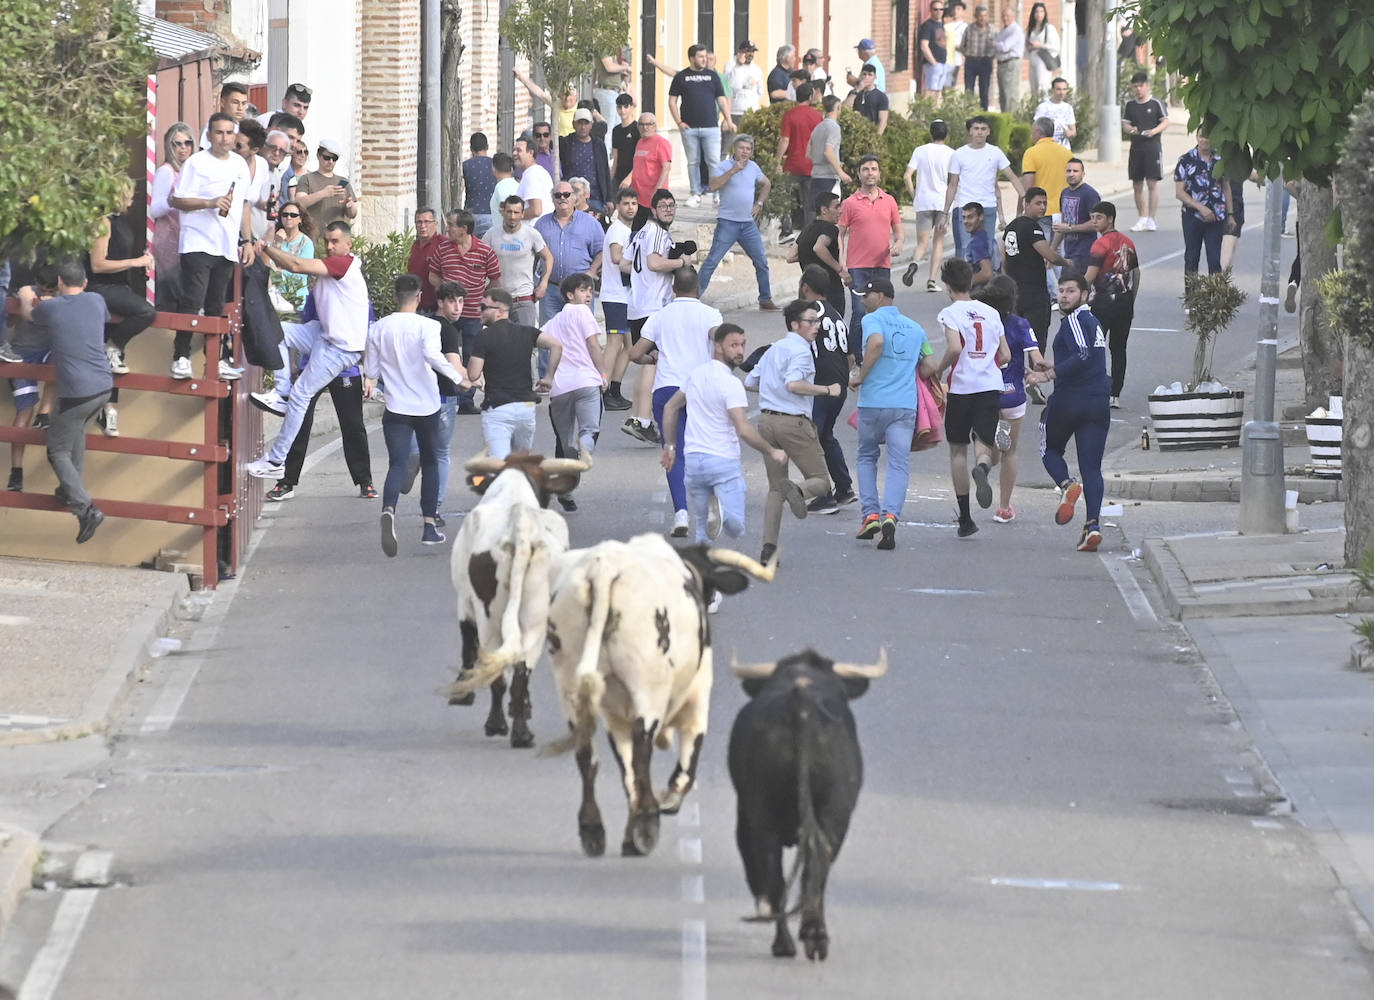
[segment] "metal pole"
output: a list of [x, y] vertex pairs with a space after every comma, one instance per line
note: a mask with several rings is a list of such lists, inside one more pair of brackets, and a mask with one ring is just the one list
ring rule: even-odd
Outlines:
[[1282, 180], [1269, 179], [1266, 190], [1263, 255], [1253, 417], [1242, 429], [1242, 474], [1239, 530], [1243, 534], [1280, 534], [1285, 532], [1285, 486], [1282, 437], [1275, 415], [1280, 243], [1282, 208]]
[[1102, 56], [1102, 85], [1098, 139], [1098, 157], [1101, 162], [1115, 164], [1121, 160], [1121, 128], [1120, 107], [1117, 100], [1117, 46], [1118, 28], [1116, 15], [1118, 0], [1105, 0], [1107, 22], [1105, 26]]
[[444, 205], [441, 108], [441, 42], [442, 32], [440, 0], [424, 0], [422, 36], [423, 42], [423, 91], [425, 150], [425, 181], [424, 204], [442, 214], [449, 206]]

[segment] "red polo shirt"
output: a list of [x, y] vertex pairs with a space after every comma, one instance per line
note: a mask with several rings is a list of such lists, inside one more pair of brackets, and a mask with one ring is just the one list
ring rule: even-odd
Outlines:
[[[456, 281], [466, 290], [461, 318], [480, 318], [481, 299], [488, 287], [501, 287], [501, 275], [498, 258], [492, 248], [474, 236], [467, 252], [462, 252], [456, 243], [444, 236], [429, 257], [428, 274], [439, 274], [441, 281]], [[431, 286], [430, 295], [434, 297], [434, 290]], [[428, 276], [424, 281], [428, 287]]]
[[901, 225], [899, 208], [893, 196], [879, 189], [878, 197], [872, 200], [860, 190], [851, 195], [842, 205], [839, 226], [847, 229], [845, 266], [849, 269], [878, 267], [887, 268], [891, 266], [890, 247], [894, 228]]

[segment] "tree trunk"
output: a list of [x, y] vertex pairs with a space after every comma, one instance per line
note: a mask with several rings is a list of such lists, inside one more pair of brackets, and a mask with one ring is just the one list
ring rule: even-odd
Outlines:
[[[447, 167], [445, 180], [443, 205], [431, 206], [440, 213], [463, 206], [461, 162], [466, 158], [466, 151], [463, 147], [463, 114], [460, 71], [465, 48], [460, 31], [463, 6], [456, 0], [443, 0], [441, 6], [441, 99], [442, 157]], [[445, 231], [441, 219], [440, 232]]]
[[1356, 566], [1374, 539], [1374, 395], [1369, 388], [1374, 382], [1374, 341], [1367, 333], [1344, 337], [1344, 364], [1342, 482], [1345, 499], [1345, 560], [1348, 567]]
[[1317, 280], [1337, 267], [1336, 250], [1326, 241], [1325, 230], [1333, 211], [1333, 194], [1330, 186], [1318, 186], [1304, 179], [1300, 183], [1297, 201], [1298, 251], [1301, 255], [1301, 284], [1299, 324], [1304, 376], [1306, 413], [1327, 405], [1328, 397], [1342, 391], [1342, 352], [1341, 337], [1331, 326], [1317, 291]]
[[1111, 80], [1103, 91], [1103, 75], [1104, 69], [1103, 48], [1106, 30], [1104, 0], [1078, 0], [1078, 2], [1087, 4], [1087, 31], [1084, 41], [1088, 48], [1088, 53], [1085, 79], [1079, 81], [1079, 89], [1092, 96], [1094, 109], [1104, 103], [1103, 94], [1110, 95], [1114, 93], [1116, 82]]

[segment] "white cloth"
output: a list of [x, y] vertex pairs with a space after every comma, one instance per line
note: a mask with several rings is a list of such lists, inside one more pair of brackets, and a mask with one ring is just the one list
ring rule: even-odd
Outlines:
[[964, 57], [960, 49], [964, 35], [971, 22], [954, 19], [945, 24], [945, 30], [947, 42], [947, 65], [951, 67], [958, 67], [963, 65]]
[[158, 220], [176, 210], [172, 209], [168, 202], [168, 198], [173, 192], [179, 174], [170, 163], [163, 163], [155, 173], [150, 211], [154, 219]]
[[553, 181], [547, 170], [536, 162], [524, 171], [516, 192], [527, 204], [534, 199], [539, 199], [541, 203], [539, 219], [553, 211]]
[[735, 60], [724, 74], [732, 89], [731, 106], [732, 115], [740, 115], [761, 107], [766, 87], [763, 70], [755, 63], [742, 64]]
[[267, 233], [268, 225], [265, 208], [259, 206], [260, 201], [265, 205], [272, 169], [264, 158], [254, 154], [255, 163], [250, 169], [250, 180], [245, 199], [249, 207], [251, 231], [255, 239], [260, 239]]
[[1002, 149], [988, 142], [980, 150], [966, 144], [954, 151], [947, 171], [960, 177], [955, 203], [961, 205], [976, 201], [986, 207], [995, 209], [997, 205], [997, 176], [999, 171], [1009, 166], [1010, 162]]
[[949, 167], [954, 151], [947, 144], [931, 142], [917, 147], [913, 150], [907, 168], [915, 171], [915, 211], [943, 211], [947, 192]]
[[711, 358], [713, 351], [710, 330], [724, 321], [720, 311], [693, 298], [675, 299], [648, 317], [640, 335], [657, 345], [659, 355], [653, 389], [682, 386], [688, 374]]
[[440, 406], [438, 385], [430, 369], [458, 383], [463, 376], [444, 356], [441, 349], [441, 328], [438, 321], [415, 313], [397, 311], [372, 324], [367, 333], [364, 373], [369, 379], [381, 377], [385, 384], [385, 406], [389, 412], [411, 416], [424, 416], [437, 412]]
[[1003, 376], [996, 359], [997, 349], [1004, 335], [1003, 325], [997, 312], [985, 304], [961, 299], [940, 310], [937, 319], [944, 328], [957, 331], [962, 341], [961, 352], [950, 373], [950, 393], [969, 394], [987, 391], [1001, 391], [1003, 387]]
[[1053, 139], [1058, 143], [1066, 148], [1070, 148], [1070, 140], [1066, 134], [1066, 127], [1076, 125], [1076, 115], [1072, 104], [1068, 101], [1055, 102], [1046, 98], [1037, 107], [1034, 114], [1035, 118], [1046, 117], [1054, 121], [1054, 132]]
[[550, 396], [559, 396], [578, 389], [593, 387], [600, 389], [604, 384], [600, 372], [592, 360], [588, 344], [589, 338], [598, 337], [600, 330], [589, 305], [568, 303], [543, 327], [543, 332], [559, 340], [563, 352], [550, 387]]
[[673, 240], [666, 230], [653, 219], [631, 236], [630, 247], [632, 264], [630, 293], [627, 317], [632, 320], [645, 318], [673, 300], [672, 273], [653, 271], [648, 266], [651, 255], [655, 253], [666, 256], [673, 246]]
[[330, 273], [317, 279], [313, 287], [318, 315], [324, 338], [341, 350], [362, 352], [367, 343], [370, 302], [367, 285], [362, 273], [361, 259], [351, 254], [344, 257], [327, 257], [324, 262]]
[[518, 194], [519, 182], [512, 176], [497, 180], [489, 205], [491, 217], [493, 221], [499, 220], [501, 215], [501, 203], [507, 198], [512, 195]]
[[789, 331], [782, 339], [774, 343], [765, 353], [745, 379], [746, 388], [757, 387], [760, 408], [782, 413], [812, 417], [814, 396], [797, 394], [787, 390], [787, 383], [800, 380], [810, 385], [815, 380], [815, 359], [811, 344], [794, 331]]
[[255, 236], [267, 234], [275, 227], [275, 223], [268, 219], [269, 211], [275, 204], [279, 204], [285, 182], [284, 177], [290, 166], [289, 158], [284, 160], [274, 169], [263, 159], [259, 166], [260, 183], [255, 182], [258, 189], [258, 197], [250, 201], [250, 212]]
[[215, 207], [180, 212], [180, 254], [201, 252], [237, 261], [237, 248], [242, 226], [244, 199], [251, 183], [246, 162], [235, 153], [229, 153], [223, 160], [206, 151], [200, 151], [188, 158], [177, 179], [174, 192], [177, 197], [215, 200], [227, 193], [233, 184], [232, 203], [228, 214], [222, 218]]
[[621, 246], [622, 259], [628, 259], [631, 232], [628, 226], [614, 215], [603, 240], [601, 302], [628, 303], [630, 289], [622, 279], [622, 273], [614, 262], [611, 252], [612, 243]]
[[744, 386], [724, 363], [714, 358], [691, 371], [682, 387], [687, 399], [684, 451], [689, 454], [693, 453], [738, 460], [741, 454], [738, 436], [729, 411], [736, 408], [747, 409], [748, 402]]

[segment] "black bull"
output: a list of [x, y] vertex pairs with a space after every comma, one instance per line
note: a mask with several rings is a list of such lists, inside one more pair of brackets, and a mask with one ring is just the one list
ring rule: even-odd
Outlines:
[[751, 700], [741, 709], [732, 728], [727, 759], [737, 798], [736, 838], [750, 891], [755, 898], [760, 918], [777, 922], [772, 951], [777, 957], [795, 957], [796, 948], [787, 925], [787, 883], [783, 876], [782, 848], [796, 846], [802, 881], [800, 935], [809, 959], [827, 958], [829, 942], [824, 913], [824, 890], [830, 867], [843, 843], [862, 783], [863, 767], [855, 722], [847, 701], [861, 695], [886, 668], [885, 655], [872, 667], [838, 664], [808, 649], [773, 664], [734, 668]]

